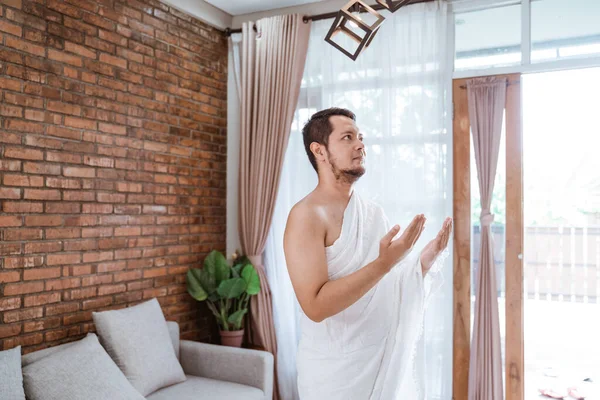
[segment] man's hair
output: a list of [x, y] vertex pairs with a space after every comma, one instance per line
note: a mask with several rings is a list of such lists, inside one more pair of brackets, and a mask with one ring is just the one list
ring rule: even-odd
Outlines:
[[333, 127], [329, 119], [332, 116], [344, 116], [356, 121], [356, 116], [352, 111], [342, 108], [334, 108], [336, 107], [322, 110], [312, 115], [308, 122], [304, 126], [302, 131], [305, 150], [310, 162], [317, 173], [318, 169], [315, 157], [310, 148], [311, 143], [315, 142], [324, 145], [327, 149], [329, 136], [333, 131]]

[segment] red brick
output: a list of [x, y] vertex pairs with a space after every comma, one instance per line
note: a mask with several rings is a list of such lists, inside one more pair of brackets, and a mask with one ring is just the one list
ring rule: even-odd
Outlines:
[[60, 175], [61, 171], [61, 165], [48, 164], [31, 162], [25, 162], [23, 165], [23, 170], [25, 173], [36, 174]]
[[100, 273], [119, 271], [123, 271], [126, 267], [126, 263], [122, 261], [118, 262], [108, 262], [102, 263], [97, 266], [97, 272]]
[[10, 323], [17, 322], [29, 319], [41, 318], [43, 315], [43, 307], [38, 307], [36, 308], [32, 308], [20, 310], [10, 311], [4, 313], [4, 323]]
[[60, 328], [62, 329], [58, 329], [46, 332], [44, 335], [44, 339], [46, 342], [50, 342], [60, 340], [66, 338], [68, 335], [68, 329], [64, 328]]
[[112, 297], [104, 297], [100, 298], [83, 301], [82, 305], [82, 309], [85, 310], [99, 309], [102, 308], [107, 307], [113, 304], [113, 302]]
[[117, 227], [119, 228], [115, 228], [115, 230], [114, 235], [118, 237], [119, 236], [138, 236], [142, 233], [140, 227]]
[[156, 288], [154, 289], [148, 289], [143, 291], [143, 298], [146, 299], [150, 299], [156, 297], [163, 297], [167, 295], [167, 289], [165, 288]]
[[88, 321], [92, 321], [92, 315], [90, 310], [89, 312], [79, 313], [74, 315], [70, 315], [63, 317], [63, 324], [66, 325], [70, 325], [84, 322]]
[[56, 190], [48, 189], [24, 189], [24, 199], [33, 200], [61, 200], [61, 195], [60, 191]]
[[29, 282], [25, 283], [14, 283], [6, 284], [4, 288], [4, 296], [18, 295], [25, 294], [40, 292], [44, 291], [44, 282]]
[[47, 0], [46, 4], [48, 8], [59, 12], [77, 19], [80, 19], [82, 16], [82, 10], [67, 4], [60, 0]]
[[65, 41], [64, 47], [65, 51], [66, 51], [85, 57], [89, 58], [96, 59], [97, 55], [95, 50], [92, 50], [87, 47], [81, 46], [71, 42], [67, 41]]
[[70, 292], [65, 293], [65, 300], [77, 300], [89, 298], [94, 297], [97, 295], [97, 289], [94, 287], [87, 287], [87, 288], [71, 290]]
[[4, 272], [0, 272], [0, 285], [1, 283], [12, 282], [16, 282], [20, 281], [20, 273], [17, 271], [6, 271]]
[[65, 126], [84, 129], [95, 130], [97, 126], [97, 122], [92, 120], [88, 120], [79, 118], [71, 117], [65, 117], [65, 123], [64, 121]]
[[100, 61], [111, 65], [117, 67], [125, 69], [127, 68], [127, 60], [122, 58], [112, 56], [105, 53], [101, 53], [100, 56]]
[[32, 256], [30, 257], [8, 257], [4, 259], [4, 268], [27, 268], [38, 267], [42, 265], [44, 260], [43, 256]]
[[39, 176], [23, 175], [10, 174], [6, 174], [4, 177], [4, 184], [8, 186], [16, 186], [35, 187], [39, 187], [43, 186], [43, 177]]
[[78, 216], [76, 217], [65, 217], [65, 220], [64, 225], [67, 226], [93, 226], [97, 225], [97, 217], [95, 216]]
[[[4, 90], [8, 90], [20, 92], [21, 90], [21, 81], [4, 77], [0, 77], [0, 85]], [[2, 28], [2, 21], [0, 21], [0, 31]]]
[[19, 297], [14, 297], [10, 298], [0, 298], [0, 312], [10, 310], [17, 309], [21, 307], [21, 298]]
[[84, 238], [97, 237], [109, 237], [113, 235], [113, 229], [109, 227], [104, 227], [100, 228], [83, 228], [82, 231], [82, 237]]
[[110, 252], [98, 252], [94, 253], [90, 252], [83, 253], [83, 262], [86, 263], [91, 263], [103, 261], [108, 261], [113, 260], [113, 252], [109, 251]]
[[104, 193], [100, 192], [98, 193], [97, 194], [97, 201], [103, 203], [125, 203], [126, 198], [124, 194], [110, 193]]
[[81, 115], [81, 107], [71, 104], [58, 101], [50, 101], [50, 99], [47, 103], [47, 110], [53, 111], [65, 114], [75, 115], [77, 116]]
[[38, 331], [56, 328], [56, 327], [60, 326], [60, 322], [61, 322], [59, 317], [51, 317], [53, 318], [48, 318], [40, 320], [24, 322], [23, 327], [25, 333]]
[[0, 339], [18, 335], [21, 333], [22, 328], [21, 324], [17, 324], [9, 325], [0, 324]]
[[79, 310], [79, 303], [63, 303], [52, 305], [46, 307], [46, 316], [60, 315], [61, 314], [71, 313]]
[[52, 49], [48, 49], [48, 57], [49, 59], [58, 61], [75, 66], [80, 67], [84, 64], [83, 63], [81, 57], [73, 55]]
[[44, 107], [44, 103], [43, 99], [33, 97], [20, 94], [12, 93], [9, 92], [5, 93], [5, 102], [8, 103], [23, 106], [25, 107], [40, 108], [40, 109]]
[[21, 40], [10, 36], [6, 36], [5, 41], [5, 45], [12, 48], [32, 54], [37, 56], [44, 57], [45, 55], [45, 48], [42, 46], [35, 45], [32, 43]]
[[20, 241], [37, 240], [41, 240], [43, 236], [43, 231], [40, 229], [26, 229], [20, 228], [22, 229], [13, 229], [4, 231], [4, 241]]
[[113, 211], [113, 206], [110, 204], [84, 204], [83, 206], [82, 213], [101, 214], [111, 214]]
[[49, 114], [46, 114], [48, 113], [42, 111], [36, 110], [27, 109], [26, 111], [25, 109], [25, 119], [32, 120], [40, 122], [43, 122], [47, 120], [45, 119], [49, 119]]
[[[22, 226], [22, 217], [12, 216], [0, 216], [0, 227], [13, 227]], [[4, 239], [7, 240], [9, 239]]]
[[115, 125], [103, 123], [99, 123], [99, 130], [106, 133], [109, 133], [121, 135], [125, 135], [127, 134], [126, 127], [122, 126]]
[[[57, 229], [46, 229], [46, 239], [68, 239], [77, 238], [81, 237], [81, 228], [59, 228]], [[69, 250], [65, 246], [65, 251]]]
[[63, 171], [64, 176], [73, 177], [92, 178], [96, 176], [94, 168], [78, 167], [65, 167], [64, 166]]
[[62, 247], [62, 242], [32, 242], [30, 243], [26, 243], [24, 251], [26, 254], [37, 253], [50, 253], [57, 252], [61, 251]]
[[89, 13], [85, 13], [83, 16], [83, 20], [89, 23], [105, 29], [108, 30], [114, 30], [115, 26], [114, 22], [108, 20], [98, 15]]
[[81, 262], [81, 253], [69, 254], [62, 254], [51, 254], [47, 256], [47, 265], [51, 266], [54, 265], [58, 265], [77, 264]]
[[43, 160], [43, 151], [38, 150], [12, 147], [5, 148], [4, 156], [8, 158], [14, 158], [24, 160]]
[[38, 269], [28, 269], [24, 270], [23, 275], [23, 280], [27, 281], [30, 280], [43, 280], [53, 278], [57, 278], [61, 276], [61, 268], [40, 268]]
[[81, 282], [79, 278], [67, 278], [65, 279], [49, 280], [45, 281], [45, 285], [46, 291], [55, 290], [61, 290], [73, 288], [80, 286]]
[[24, 307], [31, 307], [50, 304], [57, 303], [61, 301], [61, 296], [60, 292], [55, 292], [53, 293], [47, 293], [34, 295], [26, 296], [24, 300]]
[[112, 294], [118, 293], [125, 292], [127, 289], [125, 284], [118, 284], [116, 285], [110, 285], [100, 286], [98, 289], [98, 296], [102, 296]]
[[7, 349], [13, 348], [19, 346], [25, 347], [26, 346], [31, 346], [42, 343], [44, 339], [43, 335], [40, 333], [35, 333], [37, 334], [24, 335], [16, 337], [9, 338], [4, 340], [4, 348]]
[[114, 166], [114, 159], [101, 157], [88, 156], [84, 156], [84, 164], [92, 166], [100, 167], [105, 168], [113, 168]]
[[[67, 276], [73, 276], [88, 275], [92, 274], [94, 268], [90, 265], [75, 265], [77, 266], [63, 267], [68, 269], [68, 273]], [[72, 242], [75, 243], [79, 243], [84, 242], [86, 241], [81, 241], [77, 242]], [[65, 244], [65, 248], [69, 247], [66, 242]], [[92, 247], [92, 249], [94, 248], [96, 247]]]
[[[6, 105], [0, 105], [0, 116], [11, 117], [22, 118], [23, 114], [23, 110], [22, 107]], [[10, 121], [8, 122], [12, 122], [12, 127], [7, 127], [7, 129], [14, 130], [20, 130], [22, 129], [15, 128], [15, 122], [17, 121]]]
[[63, 191], [63, 200], [68, 201], [94, 201], [95, 199], [95, 192], [77, 191]]
[[22, 28], [19, 26], [11, 23], [7, 21], [0, 21], [0, 30], [1, 32], [5, 32], [15, 36], [22, 36]]
[[0, 171], [20, 171], [21, 169], [21, 161], [15, 160], [0, 160]]
[[69, 241], [64, 243], [64, 250], [67, 251], [93, 250], [97, 248], [97, 241], [93, 240], [79, 240], [77, 241]]
[[58, 226], [62, 224], [62, 216], [43, 216], [25, 216], [25, 226]]
[[21, 189], [15, 188], [0, 188], [0, 199], [20, 199], [21, 195]]
[[93, 275], [95, 276], [90, 276], [82, 277], [82, 281], [81, 282], [83, 287], [87, 286], [98, 285], [110, 283], [112, 282], [112, 275]]
[[80, 213], [81, 208], [80, 204], [76, 203], [46, 203], [46, 213], [55, 214], [75, 214]]
[[27, 135], [25, 138], [25, 143], [27, 146], [38, 147], [57, 149], [61, 149], [63, 145], [63, 142], [59, 140], [43, 137], [39, 137]]

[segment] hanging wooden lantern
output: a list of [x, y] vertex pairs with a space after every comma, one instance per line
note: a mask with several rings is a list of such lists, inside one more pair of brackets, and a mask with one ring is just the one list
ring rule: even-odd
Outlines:
[[392, 13], [396, 11], [400, 8], [406, 5], [412, 1], [410, 0], [376, 0], [376, 2], [387, 9]]
[[[353, 60], [357, 58], [365, 48], [367, 48], [379, 29], [385, 18], [362, 0], [350, 0], [339, 12], [325, 38], [325, 40], [344, 54]], [[358, 44], [358, 48], [353, 52], [344, 48], [333, 40], [334, 36], [343, 34], [347, 36]], [[375, 18], [374, 22], [370, 24], [366, 23], [360, 16], [360, 13], [368, 13]], [[351, 27], [364, 31], [363, 37], [351, 29]]]

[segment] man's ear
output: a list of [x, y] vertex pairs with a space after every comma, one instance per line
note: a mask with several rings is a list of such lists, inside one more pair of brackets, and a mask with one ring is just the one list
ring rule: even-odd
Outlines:
[[313, 154], [314, 155], [316, 160], [321, 161], [322, 161], [326, 160], [325, 147], [325, 146], [316, 142], [312, 142], [310, 145], [310, 149]]

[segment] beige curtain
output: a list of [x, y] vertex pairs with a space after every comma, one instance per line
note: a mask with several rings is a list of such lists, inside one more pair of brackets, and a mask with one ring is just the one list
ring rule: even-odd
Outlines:
[[507, 79], [492, 77], [472, 79], [467, 82], [468, 98], [468, 108], [471, 125], [481, 201], [481, 247], [479, 255], [479, 267], [476, 279], [476, 296], [469, 376], [469, 400], [503, 400], [501, 347], [497, 295], [496, 271], [494, 261], [491, 227], [494, 217], [490, 210], [498, 159], [505, 102]]
[[[258, 272], [262, 289], [258, 296], [252, 297], [251, 310], [250, 341], [275, 355], [276, 362], [277, 347], [273, 322], [271, 296], [266, 277], [262, 257], [272, 218], [285, 153], [298, 97], [307, 53], [310, 30], [310, 23], [303, 23], [301, 15], [283, 15], [256, 21], [256, 33], [252, 23], [245, 23], [242, 28], [241, 57], [241, 126], [239, 192], [239, 232], [242, 249], [249, 257]], [[278, 398], [278, 386], [275, 378], [274, 398]]]

